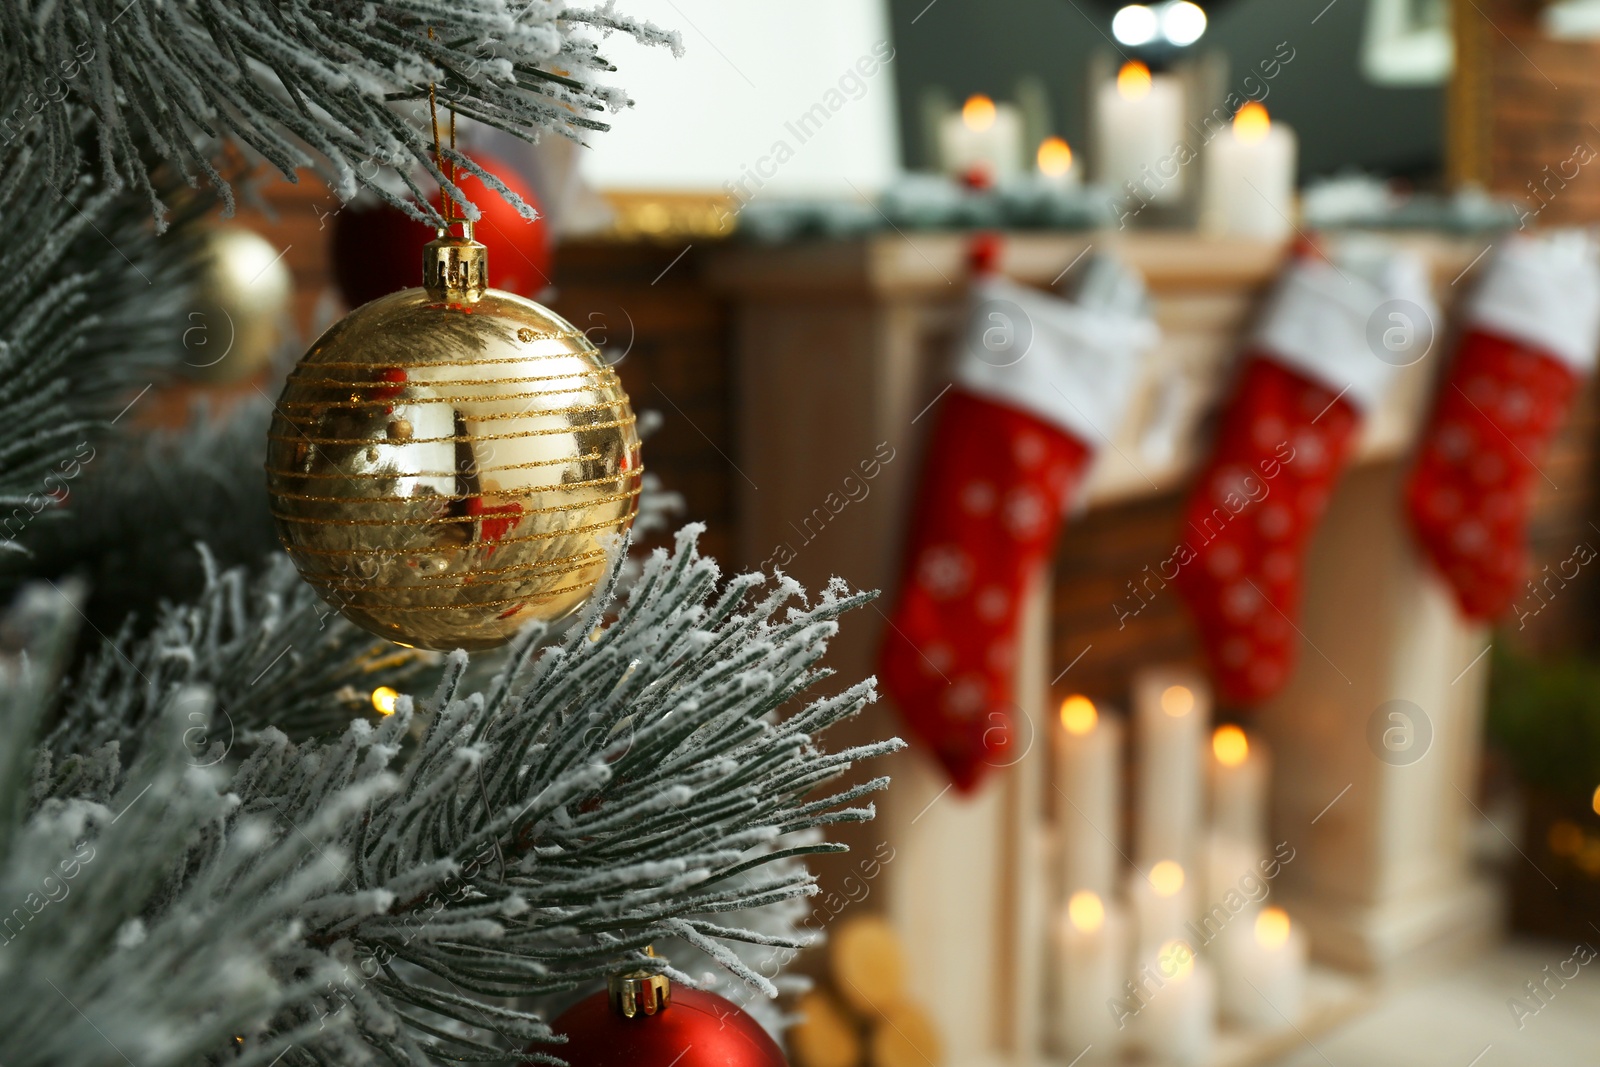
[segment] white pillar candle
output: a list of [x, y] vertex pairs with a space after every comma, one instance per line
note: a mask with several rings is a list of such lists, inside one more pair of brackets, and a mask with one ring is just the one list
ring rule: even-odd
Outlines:
[[1222, 939], [1219, 964], [1223, 1013], [1229, 1020], [1248, 1027], [1267, 1029], [1285, 1028], [1298, 1023], [1303, 1009], [1309, 946], [1304, 932], [1292, 925], [1288, 915], [1281, 908], [1271, 907], [1262, 910], [1251, 923], [1241, 922]]
[[1203, 151], [1204, 176], [1199, 219], [1200, 229], [1207, 234], [1282, 239], [1294, 230], [1297, 139], [1292, 129], [1280, 123], [1272, 123], [1264, 107], [1251, 101], [1239, 110], [1229, 131], [1214, 138]]
[[1137, 927], [1136, 944], [1140, 953], [1145, 954], [1169, 939], [1190, 937], [1185, 925], [1193, 911], [1193, 890], [1185, 869], [1174, 860], [1161, 860], [1151, 866], [1145, 875], [1136, 874], [1129, 880], [1128, 895], [1133, 907]]
[[1164, 1063], [1186, 1067], [1207, 1063], [1210, 1059], [1215, 1036], [1217, 1007], [1216, 977], [1206, 963], [1198, 959], [1186, 943], [1174, 941], [1162, 946], [1139, 971], [1135, 980], [1144, 1000], [1133, 1026], [1136, 1043], [1148, 1057]]
[[1063, 899], [1080, 890], [1089, 890], [1108, 901], [1114, 891], [1118, 849], [1119, 810], [1118, 801], [1123, 726], [1118, 718], [1102, 715], [1086, 696], [1070, 696], [1061, 704], [1056, 741], [1056, 771], [1053, 791], [1061, 853], [1061, 892]]
[[1265, 813], [1270, 760], [1262, 740], [1247, 735], [1239, 726], [1223, 725], [1212, 734], [1210, 769], [1212, 827], [1218, 834], [1263, 850], [1266, 837]]
[[1207, 836], [1205, 851], [1205, 888], [1198, 914], [1191, 929], [1198, 941], [1209, 943], [1219, 937], [1227, 926], [1235, 924], [1248, 925], [1259, 908], [1261, 900], [1270, 892], [1270, 885], [1262, 876], [1262, 862], [1266, 856], [1263, 847], [1216, 831]]
[[1151, 74], [1146, 65], [1132, 60], [1121, 68], [1115, 82], [1098, 87], [1094, 112], [1097, 179], [1120, 197], [1135, 196], [1142, 201], [1171, 204], [1182, 197], [1184, 180], [1182, 151], [1184, 103], [1182, 85], [1175, 77]]
[[1121, 1047], [1122, 1032], [1109, 1004], [1123, 995], [1122, 985], [1128, 972], [1129, 952], [1127, 921], [1123, 911], [1094, 892], [1082, 889], [1071, 896], [1059, 920], [1056, 987], [1055, 1038], [1058, 1051], [1069, 1061], [1092, 1046], [1091, 1060], [1111, 1058]]
[[945, 172], [960, 177], [975, 169], [982, 171], [992, 180], [1013, 177], [1020, 169], [1023, 152], [1021, 115], [1013, 105], [995, 103], [987, 96], [975, 95], [967, 100], [961, 111], [946, 115], [940, 123], [940, 156]]
[[1201, 677], [1190, 669], [1152, 668], [1140, 672], [1133, 684], [1138, 759], [1137, 836], [1137, 862], [1143, 870], [1162, 859], [1172, 859], [1188, 868], [1199, 845], [1197, 837], [1201, 804], [1201, 747], [1210, 717], [1210, 694]]
[[1041, 142], [1036, 153], [1036, 167], [1040, 180], [1050, 186], [1060, 189], [1076, 188], [1081, 184], [1081, 169], [1070, 146], [1063, 138], [1051, 136]]

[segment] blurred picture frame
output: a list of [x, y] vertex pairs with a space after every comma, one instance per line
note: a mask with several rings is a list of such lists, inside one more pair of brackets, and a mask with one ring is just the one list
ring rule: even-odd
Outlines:
[[1369, 0], [1361, 57], [1362, 75], [1375, 84], [1392, 87], [1422, 87], [1443, 85], [1450, 78], [1454, 64], [1454, 46], [1451, 23], [1451, 5], [1449, 0]]
[[1554, 38], [1571, 40], [1584, 39], [1600, 39], [1600, 0], [1554, 0], [1546, 4], [1541, 14], [1541, 25], [1545, 32]]

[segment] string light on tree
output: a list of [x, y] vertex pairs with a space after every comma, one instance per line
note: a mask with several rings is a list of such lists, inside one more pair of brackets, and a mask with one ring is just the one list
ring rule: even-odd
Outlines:
[[370, 698], [372, 706], [380, 715], [387, 716], [394, 713], [399, 696], [396, 690], [388, 686], [379, 686], [372, 691]]

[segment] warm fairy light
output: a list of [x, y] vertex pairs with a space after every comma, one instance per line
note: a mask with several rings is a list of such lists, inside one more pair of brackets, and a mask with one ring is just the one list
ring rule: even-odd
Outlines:
[[1120, 95], [1126, 100], [1139, 100], [1150, 92], [1152, 81], [1150, 70], [1147, 65], [1135, 59], [1124, 64], [1117, 75], [1117, 88]]
[[1105, 907], [1100, 897], [1094, 892], [1087, 890], [1081, 890], [1072, 894], [1068, 903], [1068, 916], [1073, 928], [1085, 933], [1091, 933], [1101, 928], [1105, 919]]
[[1193, 948], [1185, 941], [1174, 939], [1163, 943], [1158, 954], [1162, 974], [1175, 981], [1185, 980], [1195, 969], [1195, 954]]
[[1255, 923], [1255, 937], [1258, 943], [1266, 948], [1273, 949], [1280, 947], [1288, 941], [1291, 928], [1290, 919], [1285, 911], [1278, 907], [1267, 907], [1257, 917]]
[[967, 99], [962, 109], [962, 118], [966, 127], [974, 131], [983, 131], [992, 127], [996, 119], [996, 106], [992, 99], [983, 94], [974, 94]]
[[1184, 716], [1193, 709], [1195, 701], [1193, 692], [1185, 686], [1174, 685], [1164, 690], [1160, 699], [1162, 710], [1168, 715], [1175, 718]]
[[1156, 863], [1151, 869], [1148, 879], [1157, 895], [1164, 898], [1172, 897], [1182, 889], [1185, 882], [1185, 872], [1180, 864], [1172, 860], [1163, 860]]
[[1247, 102], [1236, 114], [1233, 121], [1233, 136], [1237, 141], [1247, 144], [1258, 143], [1266, 138], [1270, 130], [1271, 122], [1267, 111], [1264, 106], [1256, 102]]
[[1214, 754], [1219, 763], [1228, 767], [1236, 767], [1244, 763], [1248, 756], [1249, 746], [1247, 736], [1241, 728], [1232, 724], [1219, 727], [1213, 734], [1212, 745]]
[[1595, 813], [1600, 814], [1600, 786], [1597, 786], [1591, 798], [1591, 805]]
[[1584, 834], [1581, 828], [1572, 821], [1563, 819], [1555, 822], [1550, 826], [1548, 833], [1548, 841], [1551, 852], [1559, 856], [1574, 856], [1581, 850], [1584, 844]]
[[1085, 735], [1095, 729], [1098, 719], [1098, 713], [1093, 703], [1087, 697], [1080, 695], [1071, 695], [1063, 701], [1060, 708], [1060, 720], [1065, 730], [1070, 734], [1077, 736]]
[[1073, 156], [1070, 146], [1063, 138], [1052, 136], [1041, 142], [1037, 151], [1037, 166], [1040, 173], [1047, 177], [1062, 177], [1070, 171], [1073, 161]]
[[371, 702], [374, 708], [381, 714], [386, 716], [394, 713], [399, 694], [396, 690], [388, 686], [381, 686], [374, 689], [371, 694]]

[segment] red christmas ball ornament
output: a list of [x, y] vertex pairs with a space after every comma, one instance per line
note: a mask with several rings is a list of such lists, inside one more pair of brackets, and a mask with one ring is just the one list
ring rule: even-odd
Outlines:
[[[334, 216], [331, 237], [331, 259], [335, 280], [347, 304], [353, 308], [395, 291], [414, 287], [424, 246], [436, 237], [436, 231], [384, 201], [348, 204]], [[523, 218], [509, 202], [475, 175], [461, 169], [457, 183], [482, 213], [473, 236], [490, 251], [496, 287], [532, 299], [550, 283], [552, 259], [549, 233], [543, 213], [531, 221]], [[470, 156], [538, 212], [540, 205], [530, 186], [507, 164], [482, 152]], [[443, 209], [437, 191], [432, 198], [435, 207]]]
[[727, 999], [704, 991], [674, 988], [665, 976], [634, 972], [611, 978], [609, 989], [579, 1001], [557, 1018], [551, 1027], [569, 1040], [562, 1046], [541, 1046], [539, 1051], [554, 1053], [573, 1067], [788, 1067], [781, 1049], [753, 1018]]

